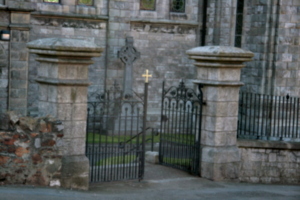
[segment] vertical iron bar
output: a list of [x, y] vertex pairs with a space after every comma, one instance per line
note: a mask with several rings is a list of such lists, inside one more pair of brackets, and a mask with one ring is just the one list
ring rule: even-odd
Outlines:
[[288, 127], [289, 131], [288, 129], [289, 137], [290, 138], [292, 138], [291, 126], [292, 118], [292, 97], [290, 97], [289, 100], [289, 126]]
[[[138, 177], [139, 177], [138, 172], [138, 168], [139, 166], [138, 165], [141, 154], [140, 156], [140, 135], [138, 134], [137, 136], [136, 143], [137, 147], [136, 148], [136, 154], [135, 169], [134, 174]], [[140, 111], [138, 107], [137, 110], [137, 126], [136, 128], [137, 132], [139, 132], [139, 125], [140, 119], [139, 121], [140, 117]]]
[[288, 100], [285, 96], [284, 98], [285, 104], [283, 105], [285, 105], [283, 114], [284, 112], [285, 116], [284, 115], [285, 118], [284, 123], [285, 121], [284, 126], [284, 136], [286, 139], [287, 135], [287, 116], [288, 104]]
[[141, 170], [139, 176], [139, 180], [142, 180], [144, 176], [144, 172], [145, 158], [145, 140], [146, 124], [147, 111], [148, 97], [148, 82], [145, 82], [144, 89], [145, 96], [144, 97], [144, 105], [143, 112], [144, 110], [143, 117], [143, 128], [142, 141], [142, 145], [141, 162]]
[[[117, 172], [116, 175], [117, 179], [121, 179], [121, 169], [122, 169], [120, 165], [121, 161], [120, 163], [120, 158], [123, 153], [121, 152], [125, 150], [124, 147], [125, 149], [125, 144], [123, 144], [123, 147], [121, 146], [118, 147], [117, 156], [117, 161], [118, 165], [116, 167]], [[119, 104], [117, 100], [117, 102], [120, 106], [121, 113], [117, 118], [119, 123], [118, 126], [118, 145], [122, 144], [121, 143], [121, 139], [120, 141], [121, 135], [121, 126], [123, 105], [121, 100], [119, 100]], [[122, 142], [124, 142], [123, 140]]]
[[300, 106], [299, 108], [300, 98], [297, 98], [297, 107], [296, 111], [297, 109], [296, 119], [297, 117], [296, 122], [297, 122], [296, 129], [296, 133], [298, 138], [300, 138], [300, 133], [298, 132], [299, 124], [299, 112]]
[[252, 93], [249, 93], [249, 96], [247, 100], [249, 104], [248, 107], [249, 111], [248, 116], [249, 116], [248, 123], [248, 127], [249, 135], [251, 138], [252, 133], [251, 135], [251, 121], [252, 115], [251, 114], [252, 106], [251, 102], [252, 98]]
[[257, 94], [254, 94], [254, 121], [253, 132], [254, 136], [257, 136], [257, 127], [256, 129], [257, 125], [257, 110], [259, 110], [257, 103]]
[[284, 103], [284, 98], [286, 98], [282, 96], [281, 98], [282, 102], [281, 107], [282, 110], [280, 110], [281, 112], [281, 121], [280, 119], [281, 123], [281, 130], [280, 137], [282, 141], [284, 136], [283, 130], [284, 120], [284, 106], [285, 108]]
[[266, 106], [265, 104], [266, 112], [266, 118], [265, 116], [266, 121], [264, 122], [266, 122], [265, 133], [267, 140], [269, 139], [269, 134], [270, 136], [269, 131], [269, 119], [270, 107], [271, 109], [270, 104], [269, 102], [270, 98], [269, 99], [270, 95], [266, 95]]
[[277, 96], [274, 96], [274, 105], [275, 103], [274, 107], [273, 112], [274, 110], [273, 122], [272, 126], [273, 124], [273, 132], [272, 136], [275, 137], [276, 137], [276, 124], [277, 126], [276, 119], [277, 115], [276, 114], [278, 109], [277, 108]]
[[239, 101], [239, 125], [238, 132], [238, 136], [241, 136], [242, 134], [243, 125], [242, 127], [243, 121], [243, 97], [244, 93], [241, 93], [241, 95]]
[[93, 179], [95, 178], [94, 175], [95, 161], [95, 157], [94, 159], [95, 155], [95, 103], [93, 106], [93, 124], [92, 139], [93, 137], [92, 142], [92, 154], [91, 158], [92, 157], [91, 161], [92, 165], [91, 180], [92, 182], [96, 180]]
[[288, 108], [289, 106], [288, 105], [289, 99], [286, 95], [285, 99], [286, 103], [285, 104], [285, 136], [284, 134], [285, 138], [288, 137], [288, 125], [287, 127], [288, 123]]
[[257, 128], [257, 132], [256, 139], [259, 139], [259, 133], [261, 122], [261, 110], [262, 112], [261, 105], [261, 94], [258, 94], [258, 123], [256, 124], [258, 124]]
[[[200, 95], [199, 110], [199, 123], [198, 130], [199, 128], [198, 133], [198, 145], [197, 145], [198, 147], [197, 152], [198, 156], [198, 160], [197, 164], [200, 164], [197, 169], [199, 172], [199, 176], [201, 176], [201, 172], [200, 168], [201, 170], [202, 153], [201, 141], [202, 133], [202, 119], [203, 97], [202, 89], [200, 88], [204, 87], [202, 85], [198, 85], [199, 95]], [[199, 171], [198, 169], [199, 167]]]
[[151, 150], [153, 153], [154, 147], [154, 128], [152, 128], [151, 133]]
[[165, 82], [163, 80], [162, 87], [162, 93], [161, 104], [161, 108], [160, 125], [160, 134], [159, 138], [160, 136], [159, 149], [159, 163], [162, 163], [163, 162], [162, 157], [163, 150], [162, 148], [163, 142], [162, 138], [162, 134], [164, 134], [165, 128], [164, 121], [166, 120], [164, 114], [164, 94], [165, 94], [164, 90], [164, 86]]
[[292, 122], [293, 120], [292, 124], [293, 122], [292, 128], [293, 126], [292, 133], [292, 138], [296, 138], [295, 135], [296, 137], [295, 132], [295, 120], [296, 106], [296, 97], [294, 97], [293, 100], [293, 110], [292, 108], [293, 114], [293, 118]]
[[262, 137], [263, 136], [264, 122], [264, 109], [265, 111], [264, 107], [265, 103], [265, 98], [264, 97], [266, 96], [262, 95], [261, 94], [262, 100], [261, 99], [262, 103], [261, 109], [262, 111], [261, 120], [261, 132], [259, 133], [259, 137]]
[[[125, 104], [125, 119], [124, 124], [125, 122], [125, 127], [124, 138], [125, 138], [126, 138], [127, 134], [127, 121], [128, 113], [128, 109]], [[126, 141], [126, 139], [124, 139], [124, 149], [123, 156], [122, 160], [123, 158], [123, 163], [121, 163], [125, 166], [125, 159], [126, 153], [128, 150], [128, 149], [127, 145], [125, 141]], [[123, 169], [123, 177], [121, 178], [125, 179], [126, 177], [126, 172], [129, 170], [125, 167]]]
[[278, 100], [277, 117], [276, 115], [277, 119], [277, 132], [276, 136], [280, 139], [280, 120], [281, 122], [280, 118], [281, 104], [281, 99], [279, 95], [276, 99]]

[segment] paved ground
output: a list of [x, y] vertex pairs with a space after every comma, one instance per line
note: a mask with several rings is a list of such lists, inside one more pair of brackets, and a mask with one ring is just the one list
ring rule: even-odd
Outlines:
[[133, 200], [137, 199], [148, 200], [200, 200], [204, 199], [215, 200], [300, 200], [300, 185], [276, 185], [254, 184], [227, 182], [214, 182], [200, 178], [191, 176], [184, 172], [174, 169], [158, 165], [151, 165], [147, 164], [145, 175], [145, 179], [141, 182], [135, 181], [124, 181], [104, 183], [91, 184], [89, 191], [76, 191], [61, 189], [46, 188], [27, 186], [0, 186], [0, 200], [100, 200], [104, 199], [123, 200]]

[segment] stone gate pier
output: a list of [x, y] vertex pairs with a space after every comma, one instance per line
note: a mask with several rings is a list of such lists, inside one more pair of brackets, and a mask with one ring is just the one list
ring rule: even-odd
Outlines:
[[226, 46], [207, 46], [203, 47], [198, 47], [191, 49], [186, 52], [189, 56], [189, 58], [195, 60], [194, 64], [197, 69], [197, 78], [194, 82], [203, 86], [203, 96], [206, 104], [203, 108], [201, 144], [202, 148], [201, 163], [200, 173], [202, 177], [213, 180], [232, 179], [237, 179], [239, 175], [240, 158], [239, 151], [237, 144], [237, 130], [238, 112], [239, 90], [243, 84], [240, 80], [240, 70], [244, 67], [243, 62], [250, 61], [254, 54], [251, 52], [238, 48]]
[[61, 120], [64, 127], [64, 143], [61, 150], [63, 153], [61, 176], [62, 181], [61, 186], [67, 188], [88, 189], [89, 181], [89, 162], [85, 155], [85, 140], [86, 128], [87, 106], [87, 88], [89, 84], [88, 77], [88, 66], [93, 63], [92, 58], [100, 56], [103, 49], [90, 42], [77, 39], [47, 38], [37, 40], [27, 43], [27, 47], [30, 49], [30, 53], [37, 54], [36, 60], [41, 64], [38, 67], [38, 77], [36, 80], [39, 84], [39, 115], [42, 116], [50, 115]]

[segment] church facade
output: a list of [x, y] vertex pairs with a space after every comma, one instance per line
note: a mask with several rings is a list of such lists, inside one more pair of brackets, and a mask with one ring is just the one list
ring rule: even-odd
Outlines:
[[125, 45], [126, 37], [132, 37], [134, 46], [140, 55], [135, 61], [132, 66], [133, 89], [138, 93], [143, 93], [143, 79], [142, 74], [148, 69], [152, 76], [149, 86], [149, 114], [153, 117], [148, 121], [159, 121], [158, 116], [150, 114], [159, 113], [160, 106], [162, 81], [165, 80], [167, 86], [178, 84], [181, 79], [185, 80], [186, 84], [191, 86], [196, 73], [193, 63], [186, 54], [187, 50], [197, 46], [219, 45], [224, 46], [236, 46], [253, 52], [255, 56], [241, 72], [241, 79], [245, 84], [241, 89], [250, 92], [278, 95], [300, 96], [300, 0], [295, 0], [0, 0], [0, 29], [1, 33], [0, 48], [0, 105], [2, 110], [14, 110], [24, 115], [35, 113], [37, 108], [38, 88], [36, 81], [38, 64], [34, 55], [29, 54], [26, 44], [31, 41], [42, 38], [71, 38], [91, 41], [105, 49], [102, 57], [95, 59], [95, 63], [89, 68], [89, 77], [91, 84], [89, 88], [90, 93], [108, 89], [115, 83], [123, 85], [124, 72], [125, 66], [118, 56], [118, 52]]

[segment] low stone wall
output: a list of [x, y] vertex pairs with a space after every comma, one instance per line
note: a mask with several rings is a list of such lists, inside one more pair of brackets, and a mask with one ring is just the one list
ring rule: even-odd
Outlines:
[[62, 152], [60, 149], [63, 144], [63, 127], [60, 122], [52, 118], [48, 117], [39, 118], [21, 117], [18, 116], [13, 113], [8, 113], [2, 121], [3, 121], [0, 131], [0, 185], [7, 184], [23, 184], [30, 185], [53, 186], [61, 186], [61, 180]]
[[239, 177], [241, 181], [257, 183], [279, 183], [300, 184], [300, 143], [269, 141], [243, 140], [238, 140], [238, 145], [240, 152], [241, 160], [240, 173]]

